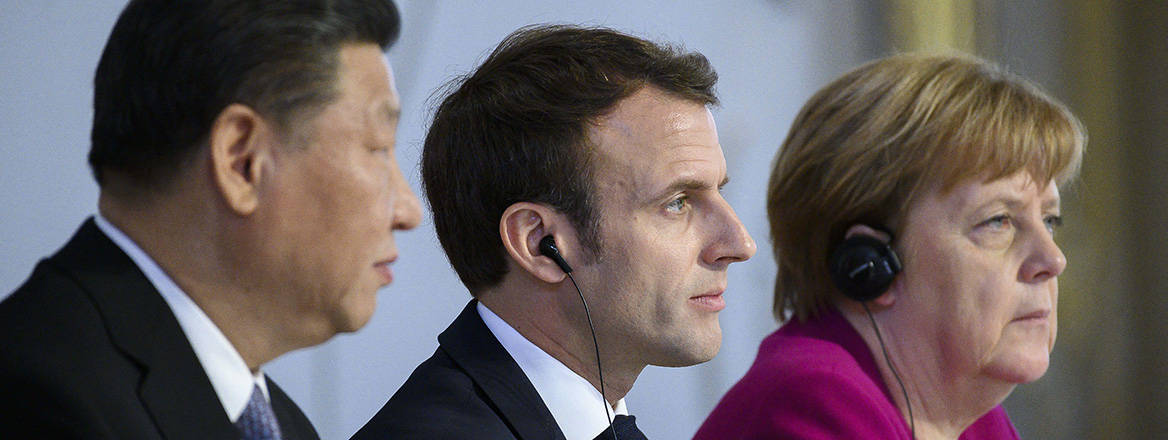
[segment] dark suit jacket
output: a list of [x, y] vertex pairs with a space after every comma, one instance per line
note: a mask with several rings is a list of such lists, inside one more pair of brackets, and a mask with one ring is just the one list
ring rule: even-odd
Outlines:
[[432, 356], [418, 367], [388, 402], [352, 439], [373, 439], [519, 439], [526, 440], [549, 439], [565, 440], [562, 432], [530, 381], [482, 321], [475, 308], [476, 302], [472, 300], [455, 320], [438, 338], [440, 346]]
[[[28, 280], [0, 305], [0, 438], [169, 439], [239, 439], [239, 433], [228, 418], [208, 378], [168, 305], [130, 258], [96, 227], [90, 218], [60, 251], [39, 263]], [[269, 380], [270, 397], [285, 439], [318, 439], [315, 429], [287, 395]]]

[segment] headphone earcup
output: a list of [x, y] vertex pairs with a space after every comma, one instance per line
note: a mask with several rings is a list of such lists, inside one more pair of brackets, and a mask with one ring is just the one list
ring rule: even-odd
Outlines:
[[847, 239], [836, 248], [829, 257], [828, 267], [833, 283], [848, 298], [862, 302], [870, 301], [880, 296], [886, 291], [902, 268], [897, 255], [887, 243], [870, 236], [857, 235]]

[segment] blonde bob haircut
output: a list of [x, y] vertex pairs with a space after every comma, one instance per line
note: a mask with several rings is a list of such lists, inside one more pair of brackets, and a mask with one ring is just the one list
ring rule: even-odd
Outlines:
[[837, 293], [827, 271], [829, 252], [842, 242], [847, 228], [857, 223], [886, 228], [896, 236], [899, 222], [923, 191], [938, 187], [943, 193], [970, 179], [996, 180], [1026, 170], [1041, 187], [1052, 181], [1061, 186], [1077, 175], [1086, 141], [1085, 129], [1067, 108], [1024, 79], [1009, 74], [989, 62], [964, 55], [901, 54], [871, 62], [839, 78], [815, 94], [799, 112], [774, 162], [767, 193], [767, 212], [778, 270], [774, 293], [774, 313], [780, 321], [792, 315], [800, 321], [815, 317]]

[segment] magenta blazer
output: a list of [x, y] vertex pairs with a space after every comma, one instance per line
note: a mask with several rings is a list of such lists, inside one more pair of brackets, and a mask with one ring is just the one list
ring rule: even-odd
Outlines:
[[[802, 324], [792, 320], [764, 340], [754, 363], [748, 372], [722, 399], [695, 435], [696, 440], [778, 439], [910, 439], [910, 427], [895, 406], [881, 378], [873, 356], [860, 336], [837, 310], [829, 307], [817, 318]], [[979, 419], [960, 436], [960, 440], [1019, 439], [1018, 435], [1002, 407], [998, 406]]]

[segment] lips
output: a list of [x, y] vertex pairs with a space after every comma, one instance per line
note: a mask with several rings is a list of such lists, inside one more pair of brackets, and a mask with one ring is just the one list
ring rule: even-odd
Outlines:
[[725, 301], [723, 297], [723, 290], [718, 290], [718, 291], [692, 297], [688, 301], [700, 309], [712, 312], [717, 312], [723, 310], [725, 307]]
[[380, 277], [382, 282], [382, 286], [390, 284], [393, 280], [393, 273], [390, 267], [396, 258], [394, 257], [374, 263], [373, 267]]
[[1041, 310], [1036, 310], [1015, 318], [1014, 321], [1023, 322], [1036, 322], [1045, 321], [1049, 317], [1050, 313], [1050, 309], [1039, 309]]

